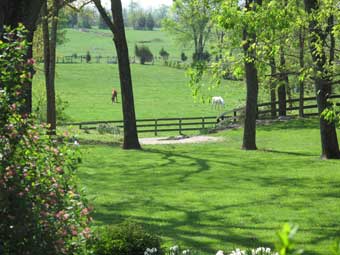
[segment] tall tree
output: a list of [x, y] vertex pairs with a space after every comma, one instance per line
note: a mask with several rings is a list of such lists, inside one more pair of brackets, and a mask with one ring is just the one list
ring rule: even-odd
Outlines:
[[112, 32], [113, 36], [113, 40], [117, 51], [119, 71], [122, 99], [122, 104], [124, 124], [124, 138], [123, 149], [141, 149], [138, 138], [136, 123], [136, 120], [134, 104], [133, 89], [131, 76], [131, 72], [129, 60], [129, 56], [125, 32], [124, 25], [122, 10], [122, 5], [120, 0], [111, 0], [111, 5], [112, 19], [110, 19], [102, 5], [101, 0], [93, 0], [94, 3], [104, 20], [107, 24]]
[[[246, 150], [257, 150], [256, 141], [256, 119], [257, 113], [258, 91], [259, 88], [258, 73], [256, 65], [256, 47], [254, 47], [256, 40], [256, 33], [245, 26], [243, 32], [243, 40], [244, 42], [243, 46], [245, 63], [245, 70], [247, 90], [245, 119], [244, 128], [243, 143], [242, 148]], [[247, 12], [256, 10], [256, 5], [261, 5], [263, 0], [246, 0], [245, 4], [245, 8]]]
[[[24, 24], [24, 25], [28, 31], [27, 40], [30, 44], [26, 56], [27, 59], [31, 59], [33, 55], [32, 44], [34, 36], [34, 32], [36, 28], [36, 23], [39, 17], [40, 11], [43, 4], [46, 0], [32, 0], [28, 1], [24, 0], [0, 0], [0, 38], [3, 31], [4, 24], [10, 26], [14, 28], [20, 23]], [[28, 114], [32, 112], [32, 83], [28, 82], [22, 90], [25, 95], [25, 99], [24, 112]], [[31, 73], [33, 76], [34, 72], [32, 69]]]
[[[329, 29], [329, 19], [332, 15], [332, 10], [326, 8], [328, 7], [326, 1], [314, 0], [304, 0], [306, 10], [309, 15], [309, 39], [310, 51], [313, 61], [313, 65], [315, 88], [317, 99], [318, 108], [320, 116], [320, 127], [322, 150], [322, 158], [327, 159], [340, 159], [340, 154], [335, 124], [334, 122], [330, 122], [320, 115], [327, 109], [331, 107], [331, 105], [328, 99], [332, 92], [332, 82], [333, 78], [331, 68], [333, 63], [328, 61], [333, 58], [332, 52], [328, 58], [326, 52], [327, 38], [332, 36], [331, 34], [333, 31]], [[328, 17], [325, 17], [325, 9], [328, 10]]]
[[[56, 135], [56, 112], [55, 89], [55, 80], [56, 58], [56, 53], [57, 35], [58, 23], [59, 11], [61, 7], [59, 0], [52, 0], [51, 7], [51, 13], [48, 12], [48, 7], [47, 2], [43, 5], [42, 12], [42, 26], [43, 30], [44, 52], [44, 63], [45, 79], [47, 100], [47, 122], [49, 125], [49, 135]], [[49, 23], [49, 16], [51, 16], [51, 26]]]
[[165, 29], [175, 36], [178, 41], [184, 44], [187, 43], [193, 43], [195, 52], [194, 53], [193, 60], [196, 61], [205, 60], [205, 56], [204, 52], [206, 44], [209, 39], [211, 35], [212, 27], [213, 24], [211, 18], [213, 12], [208, 6], [213, 4], [213, 0], [198, 1], [196, 0], [174, 0], [173, 3], [171, 16], [163, 20], [163, 25]]

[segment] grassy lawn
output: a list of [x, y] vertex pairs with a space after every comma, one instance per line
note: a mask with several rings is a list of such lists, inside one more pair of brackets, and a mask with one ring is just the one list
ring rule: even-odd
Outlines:
[[[113, 87], [117, 89], [119, 93], [118, 97], [121, 102], [120, 88], [118, 74], [117, 65], [99, 64], [61, 64], [57, 66], [56, 89], [58, 94], [65, 100], [69, 102], [69, 106], [66, 111], [73, 121], [110, 120], [114, 119], [118, 120], [122, 119], [122, 113], [121, 104], [112, 105], [111, 100], [111, 92]], [[218, 115], [219, 111], [212, 108], [210, 104], [203, 104], [194, 100], [191, 90], [187, 85], [188, 79], [185, 75], [185, 71], [158, 65], [144, 65], [134, 64], [132, 70], [135, 102], [137, 118], [185, 117], [214, 116]], [[243, 82], [225, 81], [220, 88], [215, 89], [211, 91], [206, 90], [206, 98], [210, 97], [214, 95], [220, 95], [224, 97], [226, 101], [226, 109], [232, 109], [243, 104], [245, 96], [245, 86]], [[44, 90], [41, 71], [35, 77], [34, 90]]]
[[[92, 56], [102, 55], [100, 56], [116, 56], [116, 53], [112, 39], [112, 33], [108, 30], [92, 29], [85, 32], [74, 29], [67, 29], [67, 33], [66, 35], [68, 42], [58, 47], [58, 56], [68, 56], [75, 53], [79, 55], [85, 55], [88, 50]], [[130, 55], [134, 56], [134, 48], [135, 44], [141, 45], [142, 44], [148, 46], [155, 56], [159, 56], [159, 51], [163, 48], [170, 53], [170, 57], [173, 58], [180, 59], [181, 52], [185, 52], [188, 57], [192, 56], [192, 51], [191, 47], [187, 48], [181, 46], [169, 36], [169, 34], [163, 31], [158, 30], [152, 31], [139, 31], [130, 29], [126, 29], [126, 33]]]
[[118, 147], [106, 145], [82, 146], [84, 161], [80, 169], [79, 176], [95, 206], [94, 218], [97, 225], [116, 223], [128, 218], [144, 224], [162, 236], [166, 246], [177, 244], [212, 254], [219, 249], [229, 250], [235, 247], [251, 247], [266, 245], [273, 247], [273, 243], [276, 239], [275, 232], [286, 222], [297, 223], [300, 227], [297, 238], [300, 247], [304, 249], [310, 254], [326, 254], [333, 238], [340, 237], [340, 225], [338, 220], [340, 216], [340, 163], [336, 161], [323, 161], [319, 159], [320, 147], [318, 126], [316, 121], [306, 120], [258, 127], [258, 151], [248, 152], [240, 150], [242, 134], [242, 129], [218, 133], [226, 140], [222, 143], [161, 146], [145, 146], [143, 151], [123, 151]]

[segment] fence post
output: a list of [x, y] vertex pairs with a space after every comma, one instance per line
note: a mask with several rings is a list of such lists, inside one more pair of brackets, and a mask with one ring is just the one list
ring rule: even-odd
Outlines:
[[233, 123], [236, 123], [237, 113], [237, 111], [234, 111], [233, 114]]
[[179, 134], [182, 135], [182, 118], [180, 118], [179, 121]]
[[205, 119], [206, 118], [202, 117], [202, 128], [204, 131], [205, 127]]
[[158, 132], [158, 127], [157, 124], [158, 126], [158, 121], [159, 120], [155, 119], [155, 136], [157, 136]]

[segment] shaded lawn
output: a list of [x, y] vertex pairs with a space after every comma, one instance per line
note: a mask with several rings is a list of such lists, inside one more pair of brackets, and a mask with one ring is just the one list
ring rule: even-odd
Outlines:
[[297, 237], [300, 246], [310, 254], [326, 253], [333, 238], [340, 237], [340, 163], [336, 161], [323, 161], [319, 159], [320, 143], [316, 120], [308, 121], [295, 121], [259, 127], [258, 142], [259, 150], [247, 152], [240, 150], [242, 134], [242, 130], [237, 130], [219, 133], [226, 140], [222, 143], [161, 146], [144, 146], [144, 151], [122, 151], [119, 147], [105, 146], [83, 146], [84, 163], [81, 167], [79, 176], [88, 191], [96, 209], [94, 216], [97, 225], [116, 223], [128, 218], [144, 224], [163, 237], [166, 246], [177, 244], [212, 254], [219, 249], [230, 250], [235, 247], [251, 247], [266, 245], [273, 247], [273, 243], [276, 239], [275, 233], [284, 222], [298, 223], [300, 227]]

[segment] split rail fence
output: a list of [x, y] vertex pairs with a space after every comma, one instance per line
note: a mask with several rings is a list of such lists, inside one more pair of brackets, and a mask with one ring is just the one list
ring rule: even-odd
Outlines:
[[[162, 132], [178, 132], [182, 134], [187, 131], [196, 131], [214, 129], [220, 121], [231, 123], [235, 123], [244, 117], [244, 107], [225, 112], [219, 116], [212, 116], [180, 118], [169, 118], [147, 119], [141, 119], [137, 120], [137, 129], [139, 133], [154, 133], [155, 136]], [[124, 124], [123, 120], [111, 120], [109, 121], [90, 121], [86, 122], [64, 123], [60, 126], [77, 126], [82, 130], [92, 130], [96, 129], [101, 125], [109, 124], [115, 127], [123, 128]], [[314, 116], [318, 115], [316, 100], [316, 97], [306, 97], [303, 101], [304, 116]], [[273, 118], [272, 113], [272, 103], [262, 103], [258, 105], [258, 119], [268, 119]], [[291, 116], [298, 115], [299, 108], [299, 99], [293, 99], [291, 100], [287, 100], [287, 116]], [[335, 101], [336, 105], [340, 107], [340, 95], [333, 95], [329, 98]], [[276, 113], [279, 113], [278, 102], [275, 102]]]

